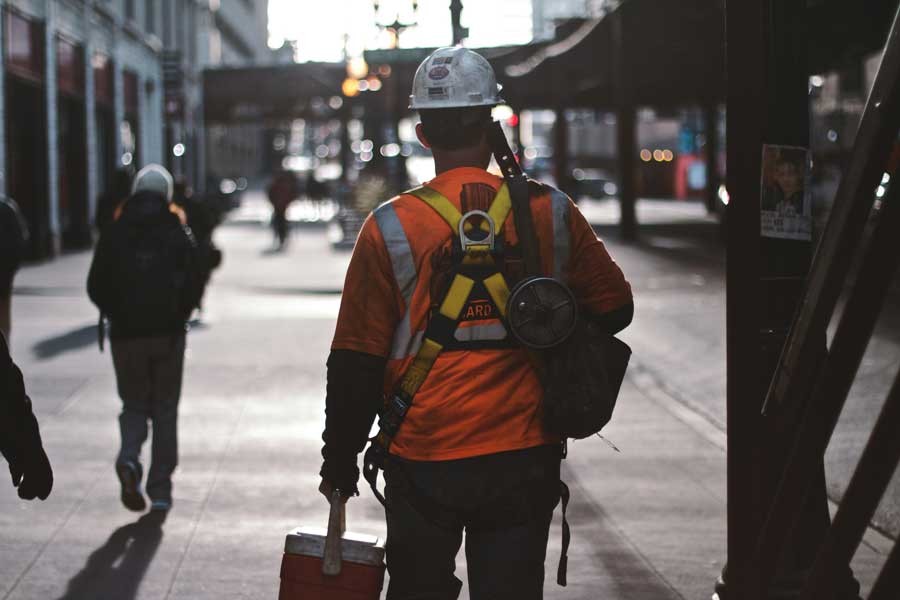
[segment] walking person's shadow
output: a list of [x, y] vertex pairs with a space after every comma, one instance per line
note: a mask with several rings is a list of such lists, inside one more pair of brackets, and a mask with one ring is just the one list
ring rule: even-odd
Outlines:
[[154, 557], [163, 535], [162, 525], [166, 517], [166, 511], [151, 511], [133, 523], [122, 526], [114, 531], [104, 545], [93, 552], [80, 572], [69, 581], [66, 593], [58, 600], [132, 600], [136, 598], [138, 589], [145, 573]]

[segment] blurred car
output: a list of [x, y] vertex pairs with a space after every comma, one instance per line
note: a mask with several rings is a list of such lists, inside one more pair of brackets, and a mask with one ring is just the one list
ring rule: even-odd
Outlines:
[[608, 172], [601, 169], [593, 168], [574, 168], [571, 173], [571, 181], [570, 185], [572, 197], [576, 197], [586, 196], [591, 198], [600, 199], [618, 195], [618, 187], [612, 176]]

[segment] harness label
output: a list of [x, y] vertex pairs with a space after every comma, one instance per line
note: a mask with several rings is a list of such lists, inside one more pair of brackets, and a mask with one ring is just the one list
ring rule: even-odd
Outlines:
[[492, 301], [488, 299], [478, 299], [470, 302], [465, 309], [461, 320], [466, 321], [471, 321], [493, 319], [498, 318], [497, 311]]

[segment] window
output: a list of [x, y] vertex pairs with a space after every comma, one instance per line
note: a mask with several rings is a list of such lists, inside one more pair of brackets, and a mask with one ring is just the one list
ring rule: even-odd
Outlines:
[[126, 20], [134, 21], [136, 17], [135, 0], [124, 0], [124, 11]]
[[145, 0], [145, 30], [149, 33], [156, 33], [156, 0]]

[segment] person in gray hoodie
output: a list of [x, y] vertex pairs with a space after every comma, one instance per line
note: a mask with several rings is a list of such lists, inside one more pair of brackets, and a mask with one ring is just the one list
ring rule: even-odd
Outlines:
[[111, 347], [119, 394], [123, 405], [119, 418], [121, 445], [115, 466], [120, 483], [122, 503], [131, 510], [140, 511], [147, 507], [141, 487], [143, 476], [140, 453], [148, 434], [148, 423], [152, 422], [152, 452], [146, 488], [153, 510], [168, 510], [172, 504], [172, 475], [178, 463], [177, 436], [177, 414], [182, 382], [187, 322], [192, 311], [198, 304], [202, 287], [195, 240], [190, 230], [171, 207], [173, 188], [172, 178], [162, 166], [150, 164], [136, 174], [132, 192], [116, 219], [100, 236], [88, 278], [88, 292], [92, 301], [109, 320]]

